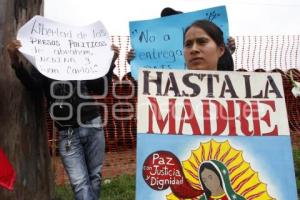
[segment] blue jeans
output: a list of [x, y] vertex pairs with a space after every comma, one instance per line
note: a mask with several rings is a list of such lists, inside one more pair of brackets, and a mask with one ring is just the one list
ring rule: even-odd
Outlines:
[[105, 149], [105, 141], [103, 128], [99, 127], [101, 123], [101, 118], [97, 117], [85, 123], [85, 124], [94, 127], [87, 127], [71, 128], [59, 132], [59, 149], [62, 161], [65, 168], [69, 177], [71, 185], [75, 194], [75, 200], [98, 200], [100, 195], [101, 179], [101, 170], [104, 157]]

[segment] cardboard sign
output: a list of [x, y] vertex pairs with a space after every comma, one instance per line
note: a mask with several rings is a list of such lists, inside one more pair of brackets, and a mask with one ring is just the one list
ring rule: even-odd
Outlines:
[[139, 73], [137, 145], [136, 199], [140, 200], [145, 199], [157, 200], [164, 199], [219, 199], [242, 200], [251, 199], [255, 200], [266, 199], [297, 199], [294, 169], [283, 87], [280, 73], [258, 73], [179, 70], [157, 70], [143, 69]]
[[108, 33], [102, 23], [99, 21], [93, 24], [83, 27], [75, 27], [61, 24], [47, 19], [40, 16], [35, 16], [22, 27], [20, 29], [17, 35], [17, 39], [21, 41], [22, 46], [20, 50], [27, 59], [44, 75], [52, 79], [59, 80], [84, 80], [95, 79], [104, 76], [109, 70], [113, 55], [110, 39]]

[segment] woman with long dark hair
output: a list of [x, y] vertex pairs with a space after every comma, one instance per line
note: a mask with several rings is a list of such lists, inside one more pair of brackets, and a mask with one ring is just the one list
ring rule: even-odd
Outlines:
[[207, 20], [197, 20], [185, 29], [184, 36], [184, 56], [186, 65], [188, 69], [199, 70], [214, 70], [229, 71], [233, 71], [234, 66], [231, 54], [225, 45], [222, 30], [218, 26], [211, 22]]

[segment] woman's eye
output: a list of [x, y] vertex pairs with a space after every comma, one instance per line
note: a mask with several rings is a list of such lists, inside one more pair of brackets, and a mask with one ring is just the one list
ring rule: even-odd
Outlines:
[[190, 41], [186, 42], [185, 43], [185, 47], [191, 47], [192, 46], [192, 42], [188, 42]]
[[204, 44], [208, 41], [207, 40], [203, 38], [200, 38], [196, 40], [196, 43], [199, 44]]

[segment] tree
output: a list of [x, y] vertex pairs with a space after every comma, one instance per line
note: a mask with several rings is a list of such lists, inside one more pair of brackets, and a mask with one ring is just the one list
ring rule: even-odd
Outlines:
[[53, 180], [51, 170], [50, 158], [48, 150], [45, 117], [45, 108], [44, 101], [42, 96], [31, 95], [22, 85], [15, 75], [13, 70], [10, 66], [10, 61], [4, 46], [12, 39], [16, 37], [16, 30], [32, 17], [42, 11], [43, 4], [42, 0], [0, 0], [0, 58], [0, 92], [1, 96], [0, 101], [0, 146], [5, 152], [17, 173], [16, 181], [14, 191], [10, 192], [0, 188], [0, 199], [10, 200], [35, 199], [40, 200], [52, 198]]

